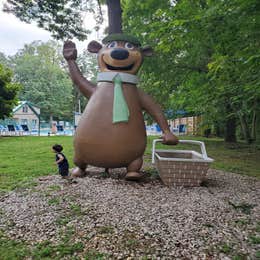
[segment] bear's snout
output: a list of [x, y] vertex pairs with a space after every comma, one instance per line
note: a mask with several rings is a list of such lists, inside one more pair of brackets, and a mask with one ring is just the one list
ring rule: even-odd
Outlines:
[[129, 52], [127, 50], [123, 49], [119, 48], [121, 49], [117, 48], [119, 49], [115, 49], [110, 53], [112, 54], [110, 54], [113, 59], [122, 60], [124, 60], [128, 58], [129, 56]]

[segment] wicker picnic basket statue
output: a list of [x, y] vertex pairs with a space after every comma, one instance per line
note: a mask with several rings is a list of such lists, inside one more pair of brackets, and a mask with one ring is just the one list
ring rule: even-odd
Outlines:
[[156, 139], [153, 141], [152, 156], [152, 163], [155, 163], [157, 169], [159, 173], [161, 179], [164, 184], [168, 186], [181, 186], [190, 187], [199, 186], [203, 180], [205, 180], [209, 165], [214, 160], [207, 156], [207, 154], [204, 143], [199, 141], [187, 140], [180, 140], [179, 143], [186, 144], [193, 144], [200, 145], [201, 153], [195, 151], [189, 150], [169, 150], [155, 149], [156, 143], [162, 142], [162, 139]]

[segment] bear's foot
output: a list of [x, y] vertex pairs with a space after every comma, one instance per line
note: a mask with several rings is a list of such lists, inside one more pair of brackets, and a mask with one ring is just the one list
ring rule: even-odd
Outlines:
[[130, 163], [127, 168], [127, 173], [125, 177], [126, 180], [137, 181], [141, 179], [145, 175], [139, 172], [142, 166], [143, 162], [143, 160], [141, 156]]
[[82, 169], [78, 167], [77, 167], [73, 169], [72, 169], [71, 173], [71, 177], [74, 178], [81, 177], [85, 177], [87, 174], [85, 170], [86, 169]]
[[126, 180], [137, 181], [143, 178], [144, 176], [144, 174], [139, 172], [127, 172], [126, 176], [125, 177]]

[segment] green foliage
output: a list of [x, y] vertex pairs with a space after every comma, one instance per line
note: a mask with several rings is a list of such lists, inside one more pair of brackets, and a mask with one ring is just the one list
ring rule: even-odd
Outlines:
[[258, 222], [256, 226], [256, 231], [260, 233], [260, 222]]
[[234, 256], [233, 255], [232, 260], [247, 260], [248, 258], [246, 254], [239, 254]]
[[110, 226], [102, 226], [98, 227], [98, 232], [101, 234], [110, 234], [114, 233], [114, 227]]
[[20, 85], [12, 82], [12, 79], [13, 75], [11, 70], [1, 64], [0, 65], [0, 119], [3, 119], [5, 116], [9, 116], [11, 114], [12, 110], [17, 103], [17, 96], [18, 92], [20, 89]]
[[1, 260], [9, 260], [34, 259], [38, 260], [43, 259], [51, 259], [49, 258], [58, 259], [62, 259], [65, 257], [72, 257], [75, 253], [79, 253], [83, 251], [84, 246], [82, 242], [78, 242], [72, 243], [70, 240], [72, 234], [70, 229], [63, 238], [61, 242], [57, 244], [53, 244], [53, 243], [47, 240], [37, 244], [32, 247], [24, 242], [10, 239], [1, 232], [0, 233], [0, 256]]
[[205, 0], [199, 1], [184, 0], [180, 1], [161, 1], [151, 0], [146, 2], [134, 0], [123, 0], [123, 19], [125, 30], [139, 37], [145, 44], [152, 44], [156, 52], [156, 57], [145, 63], [142, 71], [143, 87], [153, 95], [166, 107], [171, 107], [177, 110], [184, 109], [191, 113], [203, 115], [204, 121], [222, 129], [226, 128], [227, 134], [231, 126], [226, 123], [232, 119], [237, 119], [244, 139], [248, 142], [257, 137], [255, 131], [259, 132], [255, 118], [260, 118], [260, 113], [257, 109], [260, 105], [260, 76], [258, 72], [260, 68], [260, 50], [259, 46], [260, 38], [258, 31], [260, 24], [260, 2], [256, 0], [243, 1], [245, 0], [209, 1]]
[[232, 247], [229, 245], [225, 243], [226, 244], [221, 245], [219, 249], [220, 252], [222, 252], [226, 254], [228, 254], [232, 251]]
[[235, 223], [240, 226], [244, 226], [249, 224], [251, 222], [247, 219], [237, 219], [239, 220], [235, 220]]
[[66, 256], [71, 256], [76, 252], [80, 252], [84, 249], [83, 243], [79, 242], [72, 244], [74, 243], [68, 244], [70, 243], [62, 243], [55, 245], [54, 245], [49, 241], [42, 241], [44, 242], [38, 244], [35, 249], [34, 248], [33, 255], [34, 259], [42, 259], [48, 257], [48, 258], [55, 257], [55, 259], [60, 259]]
[[30, 251], [26, 245], [22, 242], [15, 241], [10, 239], [6, 238], [2, 232], [0, 232], [0, 255], [2, 260], [8, 260], [12, 259], [14, 260], [25, 259], [25, 257], [29, 255]]
[[256, 245], [260, 244], [260, 236], [252, 236], [249, 238], [251, 243]]
[[51, 191], [60, 191], [61, 189], [62, 188], [58, 185], [52, 185], [48, 187], [48, 190]]
[[5, 67], [9, 67], [9, 63], [8, 58], [4, 53], [0, 52], [0, 64], [4, 65]]
[[86, 254], [84, 259], [87, 260], [93, 260], [91, 259], [100, 260], [107, 259], [107, 257], [108, 255], [104, 253], [102, 253], [94, 249], [89, 249], [91, 250], [88, 250]]
[[60, 204], [60, 198], [54, 197], [55, 198], [50, 198], [52, 199], [48, 200], [48, 204], [49, 206], [53, 205], [57, 205]]
[[246, 204], [248, 203], [235, 204], [230, 201], [228, 202], [234, 209], [239, 210], [244, 213], [249, 215], [250, 213], [251, 215], [251, 211], [255, 206], [256, 205]]
[[77, 62], [80, 69], [80, 70], [84, 76], [84, 77], [93, 82], [97, 82], [96, 81], [97, 74], [99, 70], [97, 62], [97, 55], [92, 53], [90, 53], [86, 50], [84, 50], [82, 54], [77, 58]]
[[70, 207], [71, 212], [72, 211], [74, 215], [81, 215], [82, 214], [82, 210], [80, 205], [76, 204], [71, 204]]
[[[77, 59], [77, 63], [81, 72], [84, 76], [85, 78], [94, 83], [96, 82], [96, 79], [98, 71], [97, 58], [96, 54], [89, 53], [89, 52], [85, 50], [82, 54], [81, 53]], [[83, 111], [87, 103], [87, 99], [78, 91], [76, 87], [73, 89], [74, 103], [74, 111], [78, 111], [79, 101], [80, 99], [80, 105], [81, 111]]]
[[36, 22], [39, 27], [47, 30], [51, 32], [53, 37], [57, 39], [69, 39], [76, 38], [80, 40], [84, 40], [90, 32], [83, 27], [83, 18], [86, 14], [93, 13], [99, 14], [94, 16], [99, 24], [101, 21], [100, 13], [97, 10], [97, 5], [95, 0], [87, 1], [76, 0], [72, 1], [66, 0], [60, 0], [54, 1], [50, 0], [40, 1], [26, 1], [12, 0], [8, 0], [4, 7], [4, 11], [11, 12], [21, 20], [27, 22], [27, 23]]
[[56, 42], [51, 41], [44, 43], [37, 41], [25, 46], [25, 47], [10, 60], [14, 70], [16, 80], [22, 83], [24, 87], [19, 96], [20, 100], [26, 100], [30, 101], [41, 108], [41, 117], [46, 119], [50, 116], [55, 115], [57, 120], [58, 118], [67, 119], [72, 117], [72, 85], [71, 80], [63, 67], [64, 60], [61, 54], [61, 48]]
[[59, 218], [58, 218], [56, 222], [58, 225], [63, 226], [67, 224], [72, 220], [71, 216], [63, 216]]
[[[141, 87], [153, 95], [158, 102], [166, 109], [170, 108], [175, 110], [184, 109], [190, 114], [203, 115], [203, 123], [212, 127], [218, 136], [225, 136], [227, 141], [235, 141], [235, 131], [237, 127], [241, 137], [249, 143], [256, 140], [260, 144], [260, 77], [259, 73], [260, 65], [260, 35], [258, 31], [260, 24], [260, 5], [258, 0], [228, 0], [224, 1], [214, 0], [201, 0], [163, 1], [151, 0], [147, 1], [129, 0], [120, 0], [123, 11], [123, 23], [125, 31], [138, 37], [144, 44], [151, 44], [156, 52], [156, 56], [146, 61], [140, 72], [142, 79]], [[8, 0], [5, 10], [13, 13], [22, 20], [29, 22], [36, 21], [38, 25], [52, 32], [56, 38], [70, 38], [74, 37], [82, 39], [86, 36], [86, 32], [82, 27], [82, 16], [88, 13], [95, 13], [97, 20], [101, 21], [100, 4], [111, 4], [119, 1], [98, 1], [94, 0], [86, 1], [79, 0], [71, 1], [20, 1]], [[74, 107], [78, 104], [79, 95], [77, 93]], [[48, 107], [48, 111], [52, 109], [45, 102], [43, 107]]]

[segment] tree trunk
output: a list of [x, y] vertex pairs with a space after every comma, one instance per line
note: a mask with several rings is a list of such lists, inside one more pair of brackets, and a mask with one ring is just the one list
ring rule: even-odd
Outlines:
[[259, 145], [260, 145], [260, 100], [259, 98], [257, 102], [258, 106], [256, 108], [256, 124], [255, 128], [256, 134], [256, 144]]
[[236, 117], [234, 116], [229, 116], [226, 121], [225, 126], [225, 142], [231, 142], [233, 143], [237, 141], [236, 138]]
[[107, 0], [106, 3], [107, 3], [108, 11], [109, 32], [109, 34], [120, 33], [122, 33], [122, 11], [120, 3], [120, 0]]
[[252, 121], [251, 136], [253, 141], [256, 141], [257, 135], [257, 117], [259, 117], [260, 109], [259, 110], [260, 103], [260, 99], [256, 98], [255, 98], [254, 102], [253, 111]]
[[223, 138], [224, 134], [224, 127], [223, 122], [218, 122], [220, 121], [216, 122], [213, 123], [214, 127], [214, 134], [218, 137], [219, 137]]
[[50, 127], [52, 127], [53, 121], [53, 114], [50, 114], [50, 120], [49, 118], [50, 123], [49, 121], [50, 124]]
[[257, 124], [256, 126], [257, 120], [257, 112], [255, 109], [253, 112], [252, 121], [251, 136], [253, 141], [257, 140], [256, 139], [256, 128]]
[[241, 114], [243, 113], [238, 113], [241, 126], [241, 129], [245, 140], [249, 145], [252, 141], [252, 139], [251, 138], [248, 124], [244, 115]]
[[74, 110], [76, 113], [79, 109], [78, 105], [79, 103], [80, 97], [80, 93], [75, 86], [74, 91], [75, 91], [74, 94], [75, 92], [74, 99]]

